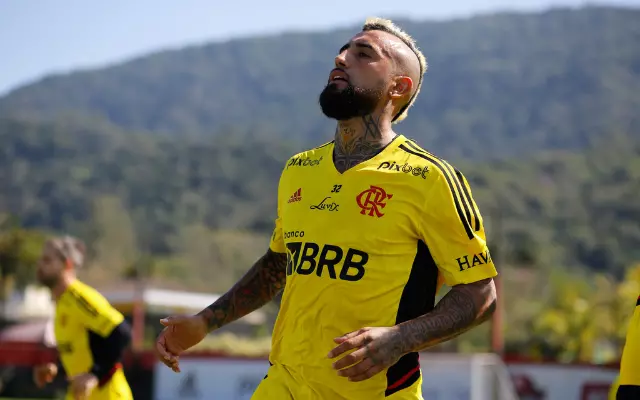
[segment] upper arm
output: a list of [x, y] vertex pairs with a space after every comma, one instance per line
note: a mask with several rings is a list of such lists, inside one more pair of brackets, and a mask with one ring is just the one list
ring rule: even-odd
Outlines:
[[441, 160], [441, 168], [435, 168], [429, 183], [426, 194], [426, 203], [423, 209], [420, 227], [422, 240], [426, 243], [437, 266], [447, 285], [452, 286], [471, 283], [494, 277], [497, 273], [487, 245], [483, 221], [482, 217], [473, 197], [470, 186], [462, 174]]
[[107, 300], [102, 295], [97, 292], [89, 291], [71, 291], [74, 301], [74, 306], [81, 322], [86, 329], [102, 337], [106, 337], [119, 325], [124, 321], [124, 317], [121, 313], [111, 306]]

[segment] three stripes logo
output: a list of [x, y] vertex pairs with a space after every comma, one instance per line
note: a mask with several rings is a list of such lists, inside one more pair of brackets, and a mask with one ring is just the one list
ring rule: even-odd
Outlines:
[[431, 163], [443, 173], [453, 197], [455, 208], [468, 238], [473, 240], [474, 236], [474, 231], [478, 232], [481, 228], [480, 214], [470, 192], [467, 181], [460, 171], [454, 168], [445, 161], [436, 157], [419, 147], [411, 141], [407, 141], [398, 147], [406, 152], [424, 159]]
[[288, 202], [289, 203], [297, 202], [302, 200], [301, 189], [302, 188], [298, 188], [297, 191], [294, 192], [289, 199]]

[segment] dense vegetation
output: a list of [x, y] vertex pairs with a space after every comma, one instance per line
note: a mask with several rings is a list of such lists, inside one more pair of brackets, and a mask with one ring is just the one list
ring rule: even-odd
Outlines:
[[[640, 13], [638, 9], [589, 7], [576, 10], [560, 9], [538, 14], [499, 14], [445, 22], [420, 22], [398, 21], [418, 40], [430, 64], [421, 95], [409, 118], [398, 127], [401, 131], [427, 144], [431, 150], [445, 157], [499, 157], [550, 148], [575, 149], [613, 131], [636, 132], [640, 129], [640, 54], [638, 47], [640, 32], [636, 28]], [[100, 116], [123, 128], [181, 135], [224, 136], [229, 129], [281, 139], [304, 138], [308, 144], [323, 141], [333, 133], [330, 122], [323, 118], [317, 105], [317, 97], [326, 82], [336, 52], [360, 27], [355, 25], [347, 29], [322, 33], [293, 33], [203, 45], [153, 54], [107, 68], [49, 77], [17, 90], [0, 100], [0, 114], [44, 117], [70, 111]]]
[[[0, 100], [0, 299], [33, 279], [33, 264], [45, 233], [66, 232], [84, 237], [90, 245], [91, 264], [82, 277], [92, 283], [142, 276], [151, 284], [167, 284], [218, 293], [227, 289], [266, 248], [275, 215], [277, 179], [289, 155], [330, 138], [331, 122], [321, 118], [316, 99], [329, 70], [334, 51], [355, 29], [240, 40], [155, 54], [101, 70], [51, 77], [17, 90]], [[587, 7], [576, 11], [558, 10], [532, 15], [503, 14], [441, 23], [400, 22], [419, 40], [431, 63], [421, 99], [398, 130], [455, 164], [467, 176], [483, 214], [493, 254], [505, 276], [510, 346], [520, 346], [531, 354], [589, 360], [602, 353], [593, 345], [604, 336], [610, 345], [619, 346], [630, 299], [640, 291], [640, 271], [629, 268], [640, 261], [640, 47], [639, 10]], [[465, 336], [468, 348], [484, 343], [487, 325]], [[627, 276], [627, 284], [616, 282]]]
[[[188, 246], [193, 257], [199, 241], [206, 241], [207, 235], [244, 231], [261, 238], [254, 247], [262, 251], [273, 224], [278, 176], [286, 159], [295, 149], [283, 147], [276, 142], [244, 141], [236, 135], [223, 136], [215, 140], [167, 138], [122, 131], [97, 121], [64, 120], [48, 124], [2, 119], [0, 123], [0, 178], [4, 184], [0, 199], [1, 207], [19, 217], [24, 226], [72, 232], [93, 241], [111, 237], [112, 247], [126, 245], [146, 254], [169, 256]], [[582, 266], [595, 271], [608, 271], [620, 275], [625, 267], [640, 256], [640, 139], [630, 135], [610, 135], [606, 142], [586, 152], [549, 152], [525, 159], [504, 160], [485, 163], [457, 163], [470, 181], [487, 223], [490, 236], [498, 234], [491, 228], [499, 217], [502, 222], [502, 233], [508, 237], [507, 262], [530, 266]], [[188, 268], [210, 269], [208, 252]], [[242, 259], [237, 267], [246, 268], [252, 259]], [[251, 250], [243, 254], [258, 255]]]

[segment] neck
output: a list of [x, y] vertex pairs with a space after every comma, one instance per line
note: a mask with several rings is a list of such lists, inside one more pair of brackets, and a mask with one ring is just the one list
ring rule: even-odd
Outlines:
[[51, 293], [54, 300], [57, 301], [61, 296], [73, 282], [76, 278], [72, 275], [64, 274], [61, 278], [59, 282], [51, 289]]
[[390, 120], [381, 116], [373, 115], [366, 116], [352, 119], [345, 121], [339, 121], [335, 135], [334, 162], [337, 170], [343, 172], [352, 167], [375, 156], [383, 148], [392, 141], [395, 135], [391, 128]]

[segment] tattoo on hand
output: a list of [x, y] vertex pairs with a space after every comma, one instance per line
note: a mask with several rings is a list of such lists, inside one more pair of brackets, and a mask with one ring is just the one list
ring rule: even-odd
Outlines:
[[379, 118], [370, 115], [362, 117], [362, 121], [364, 132], [362, 135], [358, 135], [356, 129], [352, 127], [337, 127], [334, 151], [334, 159], [335, 165], [338, 171], [343, 172], [362, 162], [367, 160], [374, 156], [384, 147], [381, 141], [382, 135], [379, 124]]
[[287, 255], [283, 253], [278, 253], [268, 250], [266, 254], [258, 260], [248, 272], [223, 296], [198, 314], [205, 316], [210, 331], [221, 327], [250, 313], [263, 306], [274, 298], [278, 292], [284, 289], [286, 281], [286, 275]]
[[446, 294], [431, 312], [413, 320], [408, 321], [399, 325], [406, 352], [422, 350], [453, 338], [488, 320], [496, 309], [496, 296], [495, 285], [492, 279], [487, 279], [475, 283], [456, 285]]

